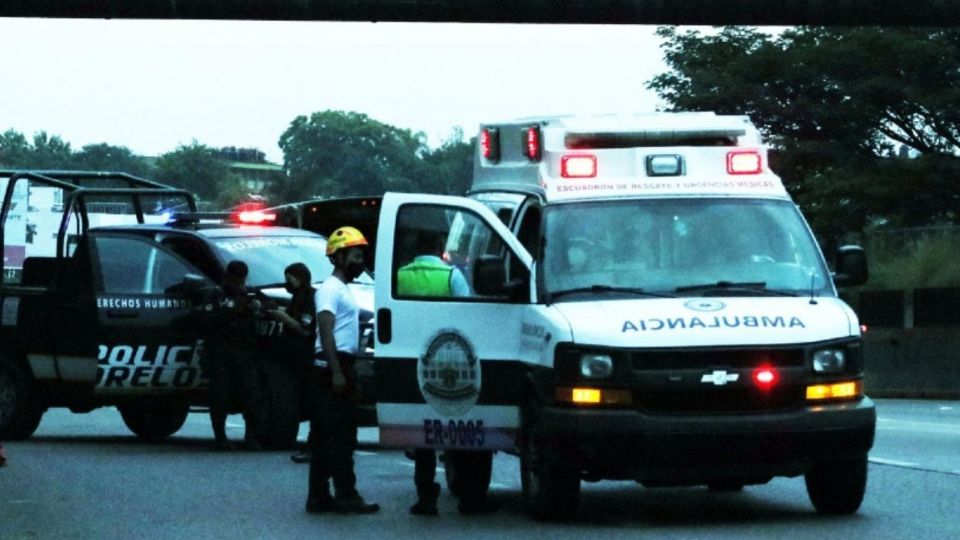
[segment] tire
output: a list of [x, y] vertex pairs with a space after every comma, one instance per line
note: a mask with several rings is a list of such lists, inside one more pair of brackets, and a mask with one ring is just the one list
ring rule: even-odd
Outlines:
[[126, 405], [118, 406], [121, 416], [126, 426], [142, 440], [156, 440], [165, 438], [177, 432], [185, 422], [190, 409], [186, 404], [164, 405]]
[[559, 454], [546, 444], [534, 414], [528, 411], [525, 415], [520, 444], [520, 462], [521, 480], [524, 503], [527, 511], [535, 520], [568, 520], [575, 516], [579, 505], [580, 485], [580, 475], [577, 469], [564, 462]]
[[806, 473], [805, 480], [807, 491], [813, 505], [818, 512], [824, 514], [852, 514], [858, 510], [864, 498], [867, 478], [867, 455], [860, 457], [818, 464], [811, 470]]
[[265, 449], [280, 450], [287, 450], [295, 448], [300, 425], [299, 385], [292, 368], [279, 363], [271, 363], [263, 367], [263, 381], [266, 393], [265, 402], [267, 408], [265, 432], [259, 435], [259, 442]]
[[0, 358], [0, 440], [21, 440], [29, 438], [38, 427], [45, 409], [36, 399], [32, 376], [22, 367]]
[[451, 450], [443, 452], [440, 458], [444, 464], [444, 474], [449, 492], [456, 497], [461, 497], [464, 493], [487, 494], [492, 475], [492, 453], [487, 451], [491, 456], [489, 459], [481, 459], [477, 457], [484, 452], [465, 450]]

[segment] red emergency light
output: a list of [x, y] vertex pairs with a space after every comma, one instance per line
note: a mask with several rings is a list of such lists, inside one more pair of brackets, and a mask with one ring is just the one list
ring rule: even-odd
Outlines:
[[597, 176], [597, 159], [595, 155], [585, 154], [570, 154], [561, 157], [561, 177], [566, 178], [592, 178]]
[[756, 369], [753, 373], [753, 381], [761, 390], [769, 390], [779, 382], [779, 374], [773, 367], [764, 365]]
[[260, 225], [276, 221], [277, 217], [274, 213], [265, 212], [262, 210], [244, 210], [235, 214], [235, 218], [239, 223], [249, 225]]
[[481, 148], [481, 152], [483, 157], [491, 161], [498, 161], [500, 157], [499, 138], [499, 130], [496, 128], [484, 128], [481, 130], [479, 143]]
[[541, 134], [539, 126], [529, 126], [524, 131], [524, 148], [526, 157], [532, 161], [539, 161], [541, 157]]
[[762, 160], [759, 152], [754, 150], [746, 151], [734, 151], [728, 152], [726, 161], [728, 174], [735, 175], [743, 175], [760, 174], [762, 171]]

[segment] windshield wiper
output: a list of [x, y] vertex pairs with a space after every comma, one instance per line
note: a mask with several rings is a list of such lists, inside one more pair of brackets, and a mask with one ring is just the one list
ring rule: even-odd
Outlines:
[[675, 292], [679, 293], [692, 292], [709, 291], [748, 292], [754, 293], [754, 292], [778, 296], [797, 296], [797, 294], [789, 292], [772, 289], [768, 289], [765, 282], [734, 282], [721, 280], [713, 283], [682, 286], [676, 288]]
[[588, 287], [581, 287], [563, 290], [551, 293], [550, 298], [553, 299], [564, 296], [581, 293], [590, 293], [594, 294], [609, 293], [625, 293], [645, 296], [667, 298], [674, 298], [674, 295], [647, 291], [641, 288], [631, 287], [620, 287], [604, 285], [593, 285]]

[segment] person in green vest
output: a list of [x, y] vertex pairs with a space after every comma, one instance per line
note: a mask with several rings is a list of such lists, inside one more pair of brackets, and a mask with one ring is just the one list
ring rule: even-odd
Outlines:
[[[470, 287], [460, 270], [444, 261], [440, 255], [444, 250], [447, 236], [443, 233], [417, 228], [415, 247], [417, 253], [422, 253], [397, 271], [397, 295], [401, 297], [467, 297], [471, 295]], [[418, 500], [409, 510], [413, 515], [438, 515], [437, 502], [441, 486], [435, 480], [437, 459], [435, 449], [415, 449], [414, 454], [415, 468], [414, 479], [417, 490]], [[472, 475], [474, 469], [487, 470], [492, 463], [492, 452], [481, 452], [451, 451], [446, 453], [450, 460], [457, 462], [457, 466], [469, 470]], [[487, 501], [485, 492], [475, 493], [463, 492], [459, 505], [459, 511], [466, 514], [485, 513], [495, 510], [496, 506]]]
[[445, 262], [438, 254], [442, 253], [445, 240], [442, 234], [434, 234], [429, 231], [420, 231], [418, 235], [417, 252], [424, 254], [417, 256], [409, 263], [398, 270], [397, 275], [397, 294], [401, 296], [422, 297], [465, 297], [470, 296], [470, 288], [465, 278], [459, 269]]

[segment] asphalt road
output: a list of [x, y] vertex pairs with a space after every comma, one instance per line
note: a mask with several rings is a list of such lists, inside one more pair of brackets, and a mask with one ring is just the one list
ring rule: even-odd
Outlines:
[[[713, 493], [703, 488], [645, 489], [631, 482], [584, 483], [581, 514], [572, 523], [548, 524], [531, 521], [522, 513], [517, 460], [511, 456], [497, 455], [491, 494], [504, 505], [499, 513], [488, 516], [459, 516], [453, 498], [443, 493], [438, 518], [414, 517], [406, 512], [414, 497], [411, 462], [398, 452], [376, 448], [376, 429], [361, 430], [362, 448], [356, 455], [360, 491], [384, 507], [374, 516], [310, 516], [303, 511], [308, 467], [291, 463], [286, 452], [222, 454], [210, 451], [211, 435], [206, 415], [193, 413], [179, 434], [160, 444], [143, 444], [128, 433], [115, 410], [105, 409], [81, 416], [57, 409], [48, 413], [36, 435], [28, 441], [6, 444], [10, 464], [0, 470], [0, 538], [374, 538], [558, 538], [845, 538], [960, 538], [960, 402], [878, 401], [879, 422], [865, 501], [857, 515], [826, 518], [815, 513], [807, 498], [802, 479], [779, 479], [735, 493]], [[238, 415], [228, 425], [233, 439], [243, 438]]]

